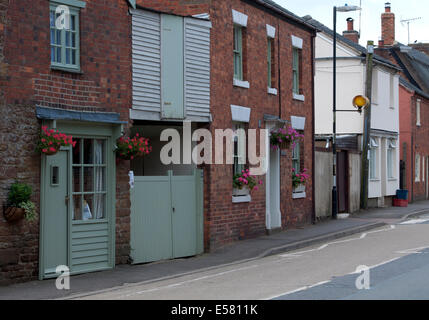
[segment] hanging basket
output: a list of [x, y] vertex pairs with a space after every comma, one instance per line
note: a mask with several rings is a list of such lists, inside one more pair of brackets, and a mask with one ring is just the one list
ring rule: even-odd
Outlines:
[[290, 147], [291, 142], [289, 140], [285, 140], [287, 141], [284, 141], [279, 145], [280, 149], [285, 150], [285, 149], [289, 149]]
[[11, 207], [7, 207], [4, 211], [4, 216], [6, 220], [6, 221], [11, 222], [17, 221], [22, 219], [25, 215], [25, 210], [21, 208]]
[[54, 150], [56, 151], [50, 151], [44, 152], [45, 155], [50, 156], [54, 155], [58, 153], [59, 149]]

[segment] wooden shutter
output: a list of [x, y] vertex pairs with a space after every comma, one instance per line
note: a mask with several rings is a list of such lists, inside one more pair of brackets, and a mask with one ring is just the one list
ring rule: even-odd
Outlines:
[[185, 98], [186, 115], [191, 118], [196, 117], [201, 117], [208, 121], [210, 120], [210, 36], [211, 22], [192, 18], [184, 18], [185, 28], [184, 36], [185, 50], [184, 58], [185, 64], [185, 80], [184, 84]]
[[133, 71], [133, 108], [150, 112], [161, 113], [161, 34], [160, 29], [161, 22], [160, 15], [145, 11], [135, 10], [132, 16], [132, 49]]
[[184, 119], [184, 72], [184, 63], [183, 24], [183, 17], [162, 14], [161, 17], [161, 46], [162, 50], [161, 57], [162, 101], [162, 118], [169, 119]]

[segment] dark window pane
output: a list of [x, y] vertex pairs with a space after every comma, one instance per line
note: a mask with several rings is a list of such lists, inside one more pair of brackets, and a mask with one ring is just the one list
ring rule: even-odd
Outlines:
[[73, 168], [73, 182], [72, 180], [73, 188], [73, 192], [77, 193], [78, 192], [82, 192], [81, 189], [81, 168]]
[[76, 139], [78, 140], [73, 140], [77, 142], [76, 143], [75, 147], [73, 149], [73, 164], [81, 164], [81, 139]]
[[93, 140], [91, 139], [84, 139], [84, 164], [93, 164], [93, 158], [94, 160], [93, 153]]
[[94, 187], [93, 183], [94, 179], [94, 168], [84, 168], [84, 192], [92, 192], [94, 191]]
[[81, 200], [81, 196], [79, 195], [75, 195], [77, 196], [73, 196], [72, 203], [72, 218], [77, 221], [82, 220], [82, 215]]

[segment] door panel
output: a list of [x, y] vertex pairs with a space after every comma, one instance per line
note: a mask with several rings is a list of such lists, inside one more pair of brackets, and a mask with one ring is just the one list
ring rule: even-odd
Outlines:
[[131, 212], [132, 210], [131, 221], [132, 232], [131, 235], [131, 254], [134, 263], [142, 263], [168, 259], [172, 258], [172, 244], [171, 233], [172, 233], [171, 218], [170, 177], [167, 176], [163, 177], [135, 177], [135, 186], [131, 191]]
[[162, 83], [161, 87], [162, 93], [162, 114], [163, 118], [184, 119], [184, 49], [183, 36], [184, 32], [183, 28], [183, 18], [170, 15], [161, 15], [161, 53], [162, 63], [161, 78]]
[[270, 209], [270, 224], [269, 229], [271, 230], [281, 228], [280, 202], [280, 154], [278, 150], [270, 150], [270, 165], [269, 170], [270, 180], [269, 178], [270, 187], [269, 200], [268, 198]]
[[66, 203], [66, 198], [68, 194], [68, 151], [60, 151], [55, 155], [46, 157], [46, 165], [45, 170], [46, 174], [45, 193], [45, 207], [43, 212], [44, 218], [44, 241], [43, 245], [44, 255], [44, 273], [45, 277], [49, 277], [56, 276], [55, 270], [58, 265], [69, 265], [68, 256], [68, 226], [68, 206]]
[[195, 255], [197, 240], [197, 220], [195, 180], [194, 176], [184, 176], [176, 177], [172, 176], [172, 204], [173, 246], [173, 255], [175, 258]]
[[338, 192], [338, 205], [339, 209], [338, 209], [340, 213], [344, 213], [348, 211], [348, 167], [347, 162], [348, 160], [347, 153], [343, 151], [338, 153], [338, 174], [337, 178]]

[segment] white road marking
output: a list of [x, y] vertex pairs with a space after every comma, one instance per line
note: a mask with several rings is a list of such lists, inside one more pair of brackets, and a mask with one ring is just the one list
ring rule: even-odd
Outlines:
[[319, 286], [326, 284], [332, 281], [323, 281], [318, 283], [317, 283], [313, 285], [307, 286], [302, 287], [285, 293], [278, 295], [273, 296], [262, 300], [272, 300], [279, 297], [292, 294], [295, 293], [303, 291]]
[[367, 232], [362, 234], [359, 238], [355, 238], [330, 242], [321, 246], [317, 248], [303, 251], [295, 252], [296, 253], [284, 254], [278, 256], [282, 258], [295, 257], [299, 257], [306, 253], [318, 251], [325, 249], [331, 245], [345, 243], [358, 240], [361, 240], [367, 237], [368, 234], [372, 234], [382, 232], [390, 231], [396, 229], [396, 226], [392, 225], [389, 228], [385, 229]]
[[260, 266], [258, 265], [251, 265], [251, 266], [240, 268], [235, 269], [222, 272], [197, 278], [184, 281], [151, 289], [147, 289], [126, 294], [117, 296], [116, 299], [124, 298], [128, 298], [132, 296], [140, 295], [146, 293], [163, 290], [163, 289], [167, 289], [180, 286], [186, 284], [203, 280], [221, 276], [231, 273], [245, 270], [252, 269]]
[[405, 250], [401, 251], [397, 251], [397, 253], [404, 254], [420, 254], [422, 250], [429, 248], [429, 246], [425, 247], [422, 247], [410, 249]]
[[429, 221], [429, 219], [415, 219], [411, 220], [400, 223], [402, 225], [403, 225], [420, 224], [425, 223]]

